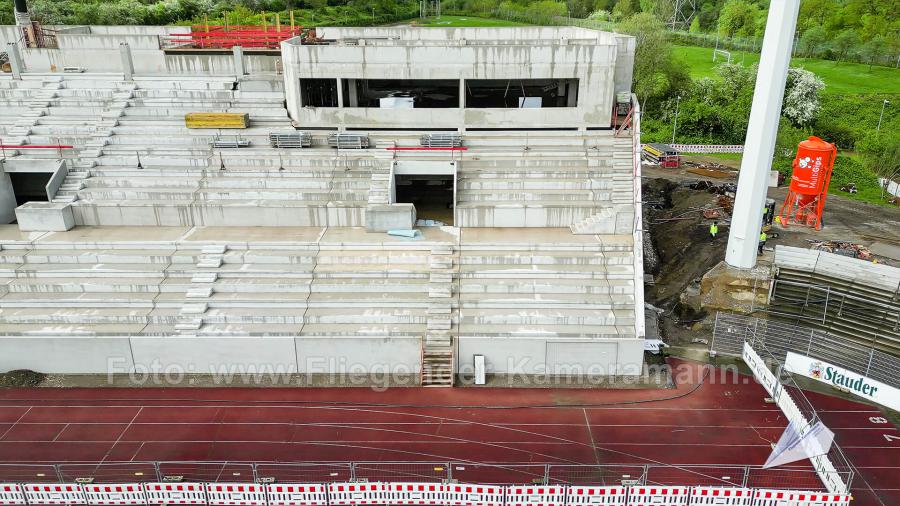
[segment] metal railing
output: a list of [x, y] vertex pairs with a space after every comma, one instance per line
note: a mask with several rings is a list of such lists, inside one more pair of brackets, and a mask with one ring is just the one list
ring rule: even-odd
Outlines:
[[826, 361], [838, 364], [847, 369], [896, 388], [900, 388], [900, 358], [878, 350], [872, 346], [850, 341], [822, 331], [776, 321], [729, 313], [718, 312], [716, 318], [710, 349], [720, 354], [740, 356], [744, 341], [754, 340], [763, 345], [781, 364], [789, 351]]
[[70, 483], [90, 477], [94, 483], [132, 483], [164, 481], [166, 477], [178, 476], [185, 481], [200, 482], [254, 482], [272, 480], [283, 483], [324, 483], [357, 481], [382, 482], [456, 482], [482, 484], [538, 484], [619, 486], [623, 481], [639, 485], [661, 485], [724, 486], [813, 490], [822, 489], [822, 483], [815, 471], [809, 466], [782, 466], [768, 470], [758, 466], [718, 465], [607, 464], [599, 465], [522, 464], [495, 464], [447, 461], [425, 462], [329, 462], [307, 463], [193, 462], [149, 461], [143, 462], [66, 463], [62, 464], [0, 464], [0, 483]]

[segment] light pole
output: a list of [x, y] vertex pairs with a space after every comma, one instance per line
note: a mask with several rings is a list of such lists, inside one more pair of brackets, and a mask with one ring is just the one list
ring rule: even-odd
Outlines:
[[885, 109], [886, 105], [890, 103], [887, 99], [883, 100], [883, 103], [878, 123], [876, 130], [878, 132], [880, 132], [880, 127], [882, 122]]
[[675, 116], [673, 126], [673, 130], [672, 139], [671, 143], [674, 144], [675, 143], [675, 139], [677, 124], [678, 115], [679, 111], [680, 95], [676, 97], [676, 105]]

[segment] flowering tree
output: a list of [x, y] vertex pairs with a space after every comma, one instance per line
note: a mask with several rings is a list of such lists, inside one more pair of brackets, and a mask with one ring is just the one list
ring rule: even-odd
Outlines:
[[788, 72], [782, 114], [794, 124], [800, 126], [809, 125], [817, 116], [820, 106], [819, 93], [825, 86], [824, 81], [813, 73], [804, 69], [791, 67]]

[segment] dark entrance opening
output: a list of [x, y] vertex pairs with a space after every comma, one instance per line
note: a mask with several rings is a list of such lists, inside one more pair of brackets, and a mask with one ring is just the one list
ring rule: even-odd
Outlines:
[[465, 107], [470, 108], [524, 108], [573, 107], [577, 106], [578, 79], [521, 79], [485, 80], [474, 79], [465, 81], [466, 95]]
[[447, 225], [454, 225], [454, 175], [395, 175], [395, 184], [396, 198], [395, 203], [411, 203], [415, 205], [417, 219], [439, 221]]
[[360, 79], [354, 80], [346, 79], [343, 84], [344, 104], [348, 107], [364, 107], [377, 108], [381, 106], [381, 99], [392, 97], [403, 97], [412, 98], [413, 108], [459, 108], [459, 80], [372, 80]]
[[9, 175], [18, 206], [28, 202], [44, 202], [48, 201], [46, 186], [53, 174], [51, 173], [38, 173], [10, 172]]
[[306, 78], [300, 78], [300, 90], [302, 106], [319, 107], [338, 107], [338, 100], [337, 79]]

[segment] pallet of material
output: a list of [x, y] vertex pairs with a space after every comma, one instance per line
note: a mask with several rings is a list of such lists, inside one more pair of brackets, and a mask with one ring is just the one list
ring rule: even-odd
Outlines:
[[269, 140], [272, 147], [281, 148], [303, 148], [310, 147], [312, 143], [312, 135], [308, 132], [303, 132], [296, 131], [292, 132], [269, 132]]
[[185, 126], [188, 128], [206, 128], [229, 129], [243, 129], [249, 126], [249, 113], [201, 113], [187, 113], [185, 116]]

